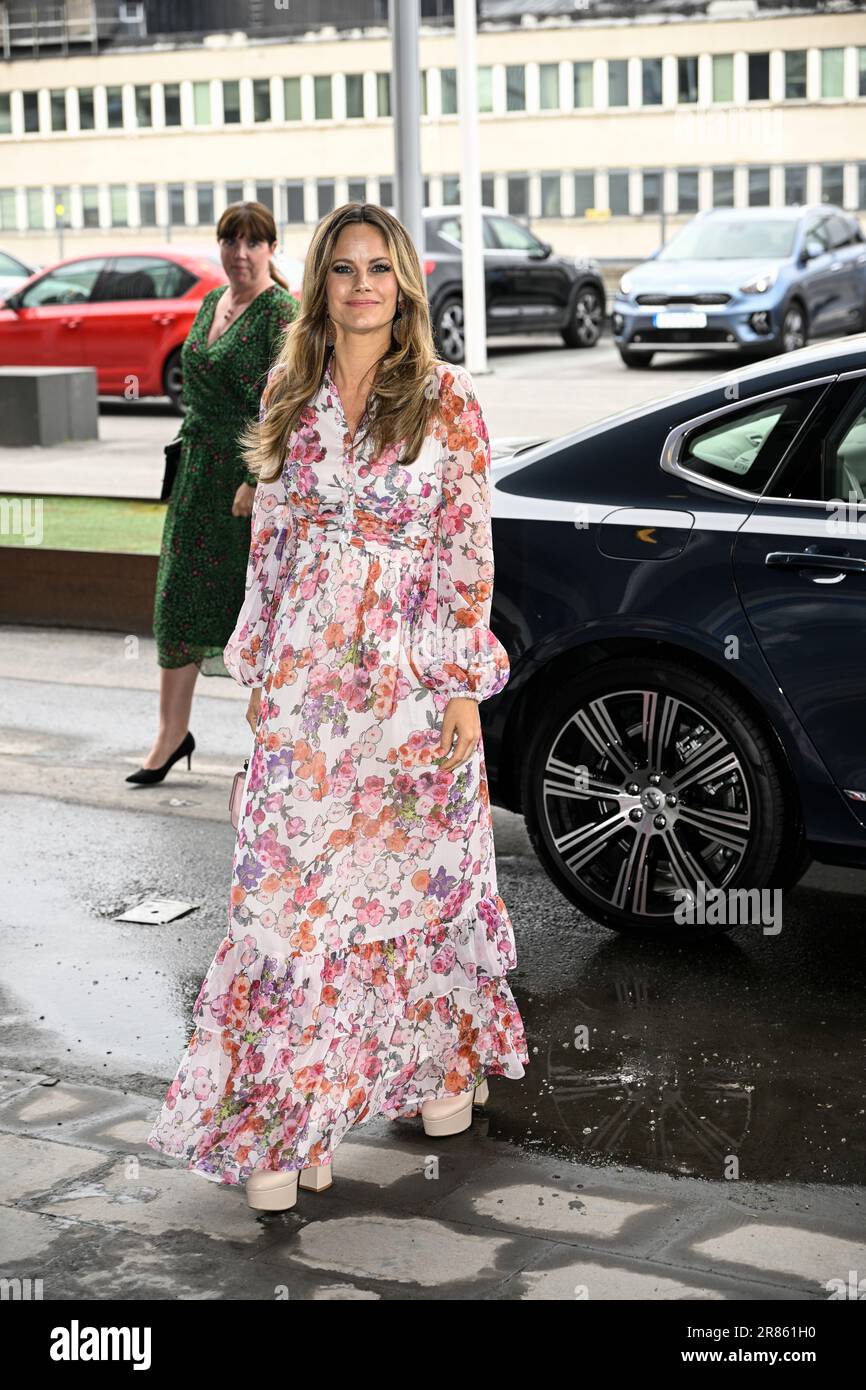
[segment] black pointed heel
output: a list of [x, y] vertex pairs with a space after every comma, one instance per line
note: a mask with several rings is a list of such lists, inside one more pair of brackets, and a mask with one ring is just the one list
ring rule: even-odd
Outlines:
[[186, 736], [162, 766], [153, 769], [141, 768], [126, 777], [125, 781], [129, 783], [150, 784], [162, 781], [174, 763], [183, 757], [187, 757], [188, 770], [191, 770], [191, 754], [195, 747], [195, 741], [191, 731], [187, 731]]

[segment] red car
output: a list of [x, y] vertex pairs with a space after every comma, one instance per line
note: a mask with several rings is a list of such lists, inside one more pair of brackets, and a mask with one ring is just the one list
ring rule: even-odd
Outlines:
[[37, 273], [0, 302], [0, 365], [92, 366], [97, 369], [99, 395], [132, 398], [169, 396], [177, 412], [182, 412], [181, 348], [206, 292], [228, 281], [218, 257], [169, 245], [114, 254], [71, 257]]

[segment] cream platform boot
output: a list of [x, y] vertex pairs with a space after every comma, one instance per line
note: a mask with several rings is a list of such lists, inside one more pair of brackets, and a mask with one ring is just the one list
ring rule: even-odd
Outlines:
[[432, 1137], [441, 1137], [462, 1132], [471, 1126], [473, 1103], [483, 1105], [490, 1098], [486, 1079], [465, 1094], [425, 1102], [421, 1108], [422, 1121], [425, 1133]]
[[333, 1184], [332, 1170], [333, 1160], [327, 1164], [307, 1166], [300, 1170], [284, 1171], [267, 1170], [253, 1172], [246, 1181], [245, 1188], [248, 1204], [254, 1209], [267, 1211], [288, 1210], [295, 1205], [299, 1188], [319, 1192], [327, 1191]]

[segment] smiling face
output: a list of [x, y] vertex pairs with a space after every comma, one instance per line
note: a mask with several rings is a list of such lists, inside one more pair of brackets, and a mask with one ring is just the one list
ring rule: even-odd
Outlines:
[[268, 263], [277, 245], [276, 241], [269, 243], [265, 240], [240, 232], [234, 236], [224, 237], [219, 240], [220, 253], [223, 267], [231, 283], [239, 292], [258, 283], [269, 276]]
[[343, 227], [337, 239], [327, 274], [326, 292], [328, 313], [335, 329], [337, 349], [345, 334], [385, 334], [390, 338], [391, 324], [396, 312], [399, 287], [385, 237], [378, 227], [367, 223], [351, 223]]

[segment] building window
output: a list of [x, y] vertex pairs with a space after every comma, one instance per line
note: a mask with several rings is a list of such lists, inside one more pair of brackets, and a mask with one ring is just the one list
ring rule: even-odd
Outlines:
[[769, 53], [748, 53], [748, 100], [769, 100]]
[[861, 163], [857, 166], [858, 176], [858, 198], [857, 205], [859, 209], [866, 209], [866, 163]]
[[82, 191], [83, 215], [83, 227], [99, 227], [99, 207], [98, 188], [94, 186], [83, 186]]
[[734, 207], [734, 172], [733, 167], [713, 168], [713, 182], [712, 195], [714, 207]]
[[285, 120], [301, 120], [301, 89], [299, 77], [287, 77], [283, 79]]
[[273, 213], [274, 209], [274, 192], [273, 181], [262, 181], [256, 183], [255, 190], [255, 198]]
[[347, 74], [345, 78], [346, 94], [346, 114], [348, 119], [354, 119], [363, 118], [364, 114], [363, 89], [363, 74]]
[[[8, 93], [0, 93], [0, 134], [11, 134], [12, 129], [11, 114], [11, 107], [10, 94]], [[3, 190], [4, 196], [6, 190]]]
[[141, 185], [139, 189], [139, 218], [141, 227], [156, 227], [156, 198], [154, 185]]
[[784, 199], [786, 205], [805, 204], [807, 200], [807, 171], [805, 165], [791, 165], [784, 168]]
[[182, 183], [170, 183], [168, 187], [169, 221], [170, 226], [185, 226], [185, 210], [184, 187]]
[[628, 62], [624, 59], [608, 60], [608, 107], [625, 107], [628, 103]]
[[753, 166], [748, 168], [748, 206], [770, 206], [770, 175], [769, 166]]
[[481, 198], [482, 204], [488, 207], [493, 207], [495, 204], [495, 190], [494, 175], [482, 175], [481, 179]]
[[560, 106], [559, 85], [559, 63], [542, 63], [539, 68], [539, 102], [541, 110], [558, 110]]
[[199, 225], [206, 225], [215, 223], [214, 188], [212, 184], [198, 184], [196, 188], [197, 202], [197, 221]]
[[227, 206], [244, 201], [244, 186], [242, 182], [227, 182], [225, 187], [226, 201]]
[[587, 209], [595, 207], [594, 180], [594, 173], [590, 171], [583, 171], [574, 173], [574, 194], [575, 216], [580, 217], [585, 216]]
[[713, 55], [712, 64], [712, 100], [717, 103], [733, 101], [733, 54]]
[[377, 113], [379, 117], [390, 117], [392, 113], [390, 76], [390, 72], [376, 73], [377, 91]]
[[367, 198], [366, 179], [348, 180], [347, 191], [348, 201], [362, 203], [366, 202]]
[[24, 113], [24, 130], [28, 133], [39, 132], [38, 92], [34, 91], [26, 91], [22, 93]]
[[380, 178], [379, 183], [379, 197], [380, 205], [384, 207], [393, 207], [394, 203], [393, 180], [390, 178]]
[[0, 227], [4, 230], [12, 230], [17, 229], [15, 190], [11, 189], [0, 189]]
[[316, 75], [314, 79], [314, 114], [316, 120], [329, 120], [333, 118], [332, 101], [332, 80], [330, 75]]
[[698, 60], [696, 56], [678, 57], [678, 102], [683, 103], [693, 103], [698, 101]]
[[422, 182], [422, 187], [423, 207], [430, 207], [430, 195], [429, 178], [425, 177]]
[[44, 216], [44, 200], [42, 188], [29, 188], [27, 192], [27, 229], [41, 229], [45, 227]]
[[223, 94], [223, 118], [224, 124], [237, 124], [241, 123], [240, 85], [238, 80], [224, 80], [222, 84]]
[[842, 98], [844, 91], [844, 48], [821, 49], [821, 96], [825, 98]]
[[135, 86], [135, 95], [136, 126], [141, 127], [152, 127], [152, 120], [151, 88], [147, 86]]
[[212, 125], [210, 83], [205, 81], [200, 82], [196, 81], [193, 86], [194, 121], [196, 125]]
[[442, 115], [452, 115], [458, 113], [457, 90], [457, 73], [455, 68], [445, 68], [440, 71], [441, 109]]
[[866, 47], [861, 47], [857, 50], [858, 58], [858, 96], [866, 96]]
[[488, 66], [478, 67], [477, 78], [478, 106], [479, 112], [492, 112], [493, 108], [492, 77], [492, 68]]
[[107, 112], [107, 124], [109, 129], [122, 129], [124, 124], [123, 117], [122, 88], [118, 86], [108, 86], [106, 90]]
[[506, 106], [508, 111], [525, 111], [525, 67], [521, 65], [507, 65], [506, 70]]
[[128, 227], [128, 191], [126, 185], [111, 185], [109, 190], [110, 200], [111, 226], [116, 227]]
[[661, 211], [662, 175], [660, 171], [645, 170], [642, 176], [642, 196], [644, 213], [657, 213]]
[[678, 211], [683, 212], [694, 212], [698, 210], [699, 203], [698, 196], [698, 171], [679, 169], [677, 173], [677, 189]]
[[271, 106], [270, 83], [269, 78], [253, 79], [253, 118], [255, 122], [269, 122], [271, 118]]
[[514, 216], [528, 216], [528, 197], [529, 183], [528, 176], [524, 174], [516, 174], [507, 176], [507, 211]]
[[422, 116], [428, 115], [428, 70], [421, 70], [420, 75], [420, 111]]
[[642, 102], [644, 106], [660, 105], [662, 101], [662, 58], [646, 58], [641, 61], [642, 83]]
[[317, 191], [317, 198], [318, 218], [320, 219], [332, 211], [335, 206], [335, 185], [334, 180], [318, 180], [316, 185]]
[[785, 51], [784, 58], [785, 84], [785, 99], [791, 100], [804, 99], [807, 94], [807, 55], [806, 50]]
[[179, 82], [164, 85], [165, 126], [176, 127], [181, 125], [180, 90]]
[[[67, 127], [65, 90], [60, 89], [50, 91], [50, 122], [52, 131], [65, 131]], [[0, 130], [2, 130], [2, 124], [0, 124]]]
[[575, 108], [589, 108], [593, 106], [593, 64], [589, 61], [578, 61], [573, 64], [573, 102]]
[[95, 130], [94, 96], [92, 88], [78, 89], [79, 123], [80, 130]]
[[443, 204], [448, 205], [455, 205], [460, 203], [460, 180], [458, 175], [453, 175], [449, 176], [443, 176], [442, 183], [442, 194]]
[[286, 222], [294, 224], [303, 224], [305, 220], [304, 207], [304, 190], [303, 183], [298, 181], [286, 182]]
[[630, 212], [629, 203], [629, 176], [627, 171], [611, 171], [608, 176], [608, 203], [612, 215], [626, 215]]
[[559, 173], [543, 173], [541, 177], [541, 216], [546, 217], [561, 217], [561, 178]]
[[821, 165], [821, 202], [835, 204], [841, 207], [844, 201], [843, 182], [843, 164], [838, 164]]

